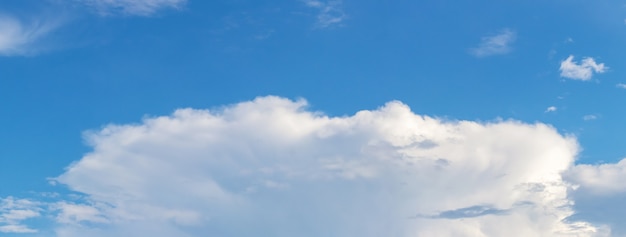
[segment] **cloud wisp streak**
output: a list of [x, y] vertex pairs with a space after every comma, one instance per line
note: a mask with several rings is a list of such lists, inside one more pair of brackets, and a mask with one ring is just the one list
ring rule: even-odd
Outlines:
[[506, 54], [512, 51], [512, 47], [511, 45], [516, 41], [517, 35], [515, 31], [508, 29], [504, 29], [499, 33], [495, 35], [483, 37], [478, 47], [470, 49], [471, 54], [477, 57], [485, 57], [497, 55], [501, 55]]
[[0, 55], [5, 56], [17, 56], [32, 55], [37, 53], [43, 49], [40, 41], [60, 26], [59, 21], [43, 20], [26, 21], [7, 15], [0, 15]]
[[594, 73], [598, 74], [601, 73], [605, 73], [609, 68], [603, 63], [597, 63], [594, 58], [589, 57], [585, 58], [579, 63], [574, 61], [574, 56], [570, 55], [569, 57], [561, 62], [560, 69], [560, 76], [566, 78], [574, 80], [588, 81], [592, 78]]
[[181, 9], [187, 2], [187, 0], [76, 0], [88, 6], [92, 7], [99, 13], [103, 15], [108, 15], [121, 13], [126, 15], [149, 16], [154, 14], [161, 10], [168, 9]]
[[[54, 18], [36, 17], [28, 20], [4, 14], [0, 14], [0, 56], [28, 56], [37, 54], [49, 48], [46, 38], [63, 26], [66, 22], [58, 17]], [[164, 9], [180, 9], [186, 4], [187, 0], [75, 0], [81, 3], [96, 10], [99, 14], [104, 15], [120, 14], [140, 16], [150, 16]]]
[[304, 4], [308, 7], [316, 9], [318, 12], [316, 16], [317, 21], [315, 26], [318, 28], [326, 28], [340, 25], [349, 17], [345, 13], [342, 8], [343, 1], [339, 0], [330, 0], [326, 1], [318, 0], [304, 0]]

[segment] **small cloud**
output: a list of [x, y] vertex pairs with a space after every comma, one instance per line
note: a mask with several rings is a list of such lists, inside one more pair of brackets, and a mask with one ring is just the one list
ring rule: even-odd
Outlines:
[[557, 107], [553, 106], [548, 107], [544, 112], [547, 113], [551, 112], [555, 112], [557, 111]]
[[586, 121], [595, 120], [599, 117], [597, 115], [589, 114], [591, 115], [587, 115], [583, 116], [583, 120]]
[[26, 22], [16, 18], [4, 15], [0, 15], [0, 55], [4, 56], [27, 55], [31, 55], [39, 51], [38, 44], [40, 40], [56, 29], [60, 25], [50, 21], [39, 21]]
[[574, 42], [573, 38], [569, 37], [565, 40], [565, 43], [574, 43]]
[[498, 34], [491, 36], [483, 37], [479, 46], [470, 50], [470, 53], [477, 57], [484, 57], [496, 55], [500, 55], [508, 53], [512, 50], [511, 44], [515, 42], [516, 38], [516, 33], [509, 29], [504, 29]]
[[623, 83], [619, 83], [615, 86], [621, 89], [626, 89], [626, 84]]
[[316, 17], [317, 18], [316, 27], [321, 28], [327, 28], [336, 25], [340, 24], [347, 19], [347, 15], [344, 12], [341, 6], [343, 2], [342, 0], [331, 0], [327, 1], [313, 0], [304, 0], [305, 6], [316, 9], [319, 11]]
[[178, 9], [182, 8], [187, 2], [187, 0], [76, 0], [94, 8], [98, 12], [103, 15], [108, 15], [118, 13], [129, 15], [148, 16], [155, 14], [157, 11], [169, 8]]
[[575, 56], [571, 55], [569, 57], [561, 62], [560, 69], [561, 73], [560, 74], [561, 77], [577, 80], [587, 81], [591, 79], [594, 73], [604, 73], [609, 68], [603, 63], [597, 63], [593, 58], [589, 57], [585, 58], [579, 63], [573, 61]]

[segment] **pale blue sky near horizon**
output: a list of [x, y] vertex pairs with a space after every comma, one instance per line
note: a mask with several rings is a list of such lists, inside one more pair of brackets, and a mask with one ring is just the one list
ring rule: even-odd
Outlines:
[[[620, 106], [626, 98], [626, 62], [621, 58], [626, 49], [626, 3], [619, 1], [560, 0], [542, 1], [452, 1], [448, 0], [398, 1], [349, 0], [319, 1], [287, 1], [218, 0], [214, 1], [170, 1], [185, 3], [146, 11], [133, 10], [124, 5], [109, 7], [97, 5], [98, 1], [64, 0], [2, 0], [0, 6], [0, 125], [0, 197], [13, 196], [22, 197], [41, 192], [66, 192], [63, 187], [50, 185], [48, 179], [62, 174], [68, 166], [92, 150], [83, 140], [83, 134], [110, 124], [138, 124], [146, 117], [168, 115], [180, 108], [211, 109], [272, 95], [293, 99], [304, 98], [309, 102], [309, 109], [333, 116], [348, 116], [362, 110], [373, 110], [396, 99], [410, 107], [414, 113], [451, 120], [496, 121], [500, 119], [549, 124], [561, 133], [575, 136], [583, 149], [578, 158], [579, 163], [592, 164], [617, 162], [626, 156], [626, 111]], [[574, 64], [570, 77], [564, 74], [563, 64], [572, 55]], [[593, 65], [582, 63], [585, 58], [593, 60]]]

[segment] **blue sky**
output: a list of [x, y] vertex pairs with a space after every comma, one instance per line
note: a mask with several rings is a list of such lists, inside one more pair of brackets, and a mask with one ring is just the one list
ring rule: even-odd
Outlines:
[[[624, 111], [619, 107], [626, 98], [626, 67], [619, 52], [626, 52], [626, 4], [619, 1], [556, 0], [507, 2], [428, 0], [423, 1], [317, 0], [268, 1], [228, 0], [7, 0], [0, 2], [0, 124], [0, 232], [8, 236], [159, 236], [204, 236], [208, 234], [228, 236], [327, 236], [380, 236], [384, 233], [396, 236], [501, 236], [505, 230], [484, 227], [496, 223], [529, 223], [522, 236], [566, 236], [563, 232], [583, 236], [625, 236], [623, 213], [606, 211], [624, 208], [626, 162]], [[510, 190], [529, 184], [544, 187], [525, 199]], [[539, 214], [520, 203], [529, 203], [554, 212]], [[240, 216], [269, 218], [259, 223], [247, 219], [232, 225]], [[363, 217], [362, 208], [372, 207], [379, 217]], [[436, 182], [416, 174], [439, 171]], [[348, 205], [341, 199], [358, 198], [357, 194], [369, 197]], [[344, 204], [345, 214], [334, 213], [333, 203]], [[416, 164], [399, 164], [396, 159], [415, 159]], [[397, 218], [414, 220], [385, 223], [381, 219]], [[158, 222], [164, 228], [150, 234], [150, 227]], [[149, 198], [159, 194], [178, 193], [170, 198]], [[213, 190], [211, 198], [198, 194], [199, 190]], [[413, 202], [436, 208], [432, 210], [411, 206]], [[411, 190], [390, 183], [412, 183]], [[538, 227], [535, 223], [555, 223], [551, 228]], [[540, 219], [543, 215], [563, 217], [556, 220]], [[395, 175], [399, 170], [416, 176]], [[425, 184], [434, 182], [440, 185], [431, 189]], [[467, 155], [457, 154], [450, 149], [466, 151]], [[512, 177], [500, 183], [499, 175]], [[284, 216], [301, 216], [298, 222]], [[394, 211], [383, 211], [390, 202]], [[355, 226], [373, 226], [366, 231]], [[474, 210], [476, 216], [462, 216]], [[443, 205], [435, 202], [452, 198]], [[312, 231], [327, 227], [326, 232]]]

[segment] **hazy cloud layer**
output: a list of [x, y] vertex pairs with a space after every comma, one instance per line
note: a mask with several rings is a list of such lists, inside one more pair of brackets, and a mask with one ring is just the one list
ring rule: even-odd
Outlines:
[[484, 57], [496, 55], [506, 54], [512, 51], [512, 47], [511, 44], [514, 43], [517, 37], [515, 32], [509, 29], [504, 29], [499, 33], [494, 35], [483, 37], [478, 47], [470, 49], [470, 53], [477, 57]]
[[93, 151], [71, 166], [57, 181], [87, 195], [88, 203], [56, 205], [60, 211], [58, 236], [135, 236], [140, 233], [156, 236], [257, 236], [261, 233], [268, 236], [602, 236], [608, 233], [602, 226], [566, 219], [575, 212], [567, 192], [570, 186], [560, 176], [573, 165], [578, 148], [574, 139], [562, 136], [551, 127], [541, 124], [525, 124], [514, 121], [479, 123], [467, 121], [447, 121], [414, 114], [404, 103], [392, 102], [376, 110], [361, 111], [350, 117], [330, 117], [306, 110], [306, 102], [273, 97], [265, 97], [215, 110], [180, 109], [171, 116], [149, 118], [135, 125], [111, 125], [87, 135]]
[[574, 56], [570, 55], [569, 57], [561, 62], [560, 69], [560, 76], [569, 79], [587, 81], [591, 79], [594, 73], [604, 73], [609, 69], [602, 63], [597, 63], [592, 57], [585, 58], [579, 63], [574, 61]]

